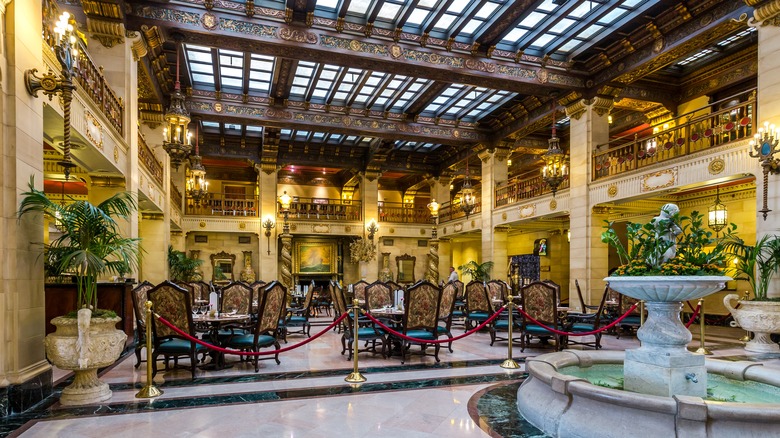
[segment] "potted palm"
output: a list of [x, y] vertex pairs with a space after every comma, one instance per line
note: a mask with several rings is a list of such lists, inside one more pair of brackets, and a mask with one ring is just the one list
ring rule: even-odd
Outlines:
[[44, 245], [44, 256], [51, 271], [72, 274], [75, 281], [77, 304], [71, 313], [51, 320], [57, 328], [56, 332], [47, 335], [44, 342], [48, 359], [58, 368], [75, 371], [74, 382], [62, 391], [61, 404], [68, 405], [94, 403], [109, 399], [111, 395], [108, 385], [97, 378], [97, 369], [114, 363], [123, 350], [127, 334], [115, 328], [120, 319], [114, 312], [99, 309], [97, 299], [97, 282], [100, 277], [132, 271], [138, 267], [139, 239], [123, 237], [115, 218], [128, 218], [136, 209], [136, 202], [130, 193], [119, 193], [96, 205], [83, 201], [75, 201], [64, 205], [49, 199], [45, 193], [36, 189], [31, 177], [28, 191], [23, 193], [18, 214], [20, 219], [30, 214], [41, 213], [55, 222], [60, 233], [59, 237]]
[[169, 275], [172, 281], [177, 282], [189, 282], [202, 280], [202, 275], [197, 268], [203, 263], [203, 260], [189, 257], [183, 252], [176, 250], [171, 246], [169, 244], [168, 251]]
[[776, 352], [780, 351], [778, 344], [770, 339], [770, 334], [780, 332], [780, 299], [768, 297], [769, 286], [773, 276], [780, 268], [780, 236], [767, 234], [762, 237], [753, 245], [749, 245], [736, 236], [727, 236], [724, 240], [727, 252], [734, 260], [733, 268], [737, 275], [736, 279], [747, 280], [754, 296], [753, 300], [740, 300], [738, 306], [733, 306], [731, 302], [739, 300], [739, 296], [735, 294], [730, 294], [724, 297], [724, 304], [729, 310], [738, 324], [743, 328], [754, 333], [754, 338], [745, 345], [745, 350], [755, 352]]
[[490, 260], [480, 264], [472, 260], [465, 264], [458, 267], [459, 271], [460, 269], [464, 275], [469, 275], [472, 280], [486, 282], [490, 280], [490, 273], [493, 267], [494, 263]]

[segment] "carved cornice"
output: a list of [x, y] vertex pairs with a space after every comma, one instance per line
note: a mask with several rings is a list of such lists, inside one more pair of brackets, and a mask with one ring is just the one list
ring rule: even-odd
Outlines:
[[611, 111], [614, 106], [614, 101], [613, 97], [609, 96], [597, 96], [592, 99], [592, 107], [599, 116], [603, 116]]
[[[754, 26], [758, 25], [763, 26], [769, 25], [774, 26], [778, 26], [780, 22], [779, 18], [780, 16], [780, 0], [771, 0], [764, 3], [757, 7], [753, 10], [753, 18], [750, 19], [750, 24]], [[754, 7], [757, 2], [752, 1], [750, 2], [745, 2]], [[755, 3], [752, 5], [749, 3]]]
[[589, 101], [585, 99], [579, 99], [565, 107], [566, 115], [571, 118], [578, 121], [585, 112], [589, 103]]
[[111, 188], [125, 188], [125, 178], [121, 176], [90, 175], [91, 185], [96, 187]]

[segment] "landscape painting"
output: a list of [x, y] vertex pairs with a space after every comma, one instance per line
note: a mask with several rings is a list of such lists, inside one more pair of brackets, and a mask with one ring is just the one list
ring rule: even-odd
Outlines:
[[334, 265], [334, 244], [327, 242], [296, 242], [296, 259], [298, 268], [297, 273], [305, 274], [318, 273], [332, 273]]

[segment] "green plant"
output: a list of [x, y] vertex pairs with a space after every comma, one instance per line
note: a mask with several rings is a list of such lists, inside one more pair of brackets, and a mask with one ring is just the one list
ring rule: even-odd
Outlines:
[[494, 264], [491, 260], [480, 264], [474, 261], [470, 261], [465, 264], [458, 267], [459, 270], [465, 275], [469, 275], [473, 280], [480, 281], [490, 281], [490, 273], [492, 269]]
[[71, 273], [75, 275], [77, 290], [77, 309], [88, 308], [97, 311], [97, 280], [100, 276], [130, 271], [137, 268], [140, 255], [139, 238], [131, 238], [123, 237], [115, 218], [127, 219], [137, 206], [135, 199], [130, 193], [124, 192], [116, 194], [97, 205], [93, 205], [87, 201], [75, 201], [64, 205], [50, 200], [44, 192], [35, 189], [32, 176], [29, 183], [29, 191], [24, 192], [17, 215], [20, 220], [29, 213], [40, 212], [56, 222], [61, 235], [49, 243], [44, 245], [44, 256], [49, 272], [60, 274]]
[[203, 260], [191, 258], [187, 257], [184, 252], [176, 250], [171, 246], [168, 246], [169, 277], [175, 282], [184, 282], [197, 281], [203, 278], [197, 269], [203, 262]]
[[[667, 204], [662, 209], [662, 213], [646, 224], [627, 223], [627, 233], [628, 248], [623, 245], [611, 222], [606, 221], [605, 230], [602, 234], [601, 241], [615, 248], [622, 264], [613, 272], [614, 276], [664, 275], [722, 275], [724, 271], [724, 264], [726, 257], [724, 240], [714, 238], [712, 233], [704, 228], [704, 216], [694, 210], [690, 216], [680, 216], [675, 204]], [[731, 224], [726, 230], [725, 237], [732, 236], [737, 226]]]
[[740, 238], [734, 235], [725, 236], [723, 240], [726, 252], [734, 260], [733, 269], [737, 275], [736, 279], [747, 280], [754, 293], [755, 300], [760, 301], [768, 300], [767, 296], [769, 284], [774, 274], [780, 270], [780, 236], [767, 234], [758, 240], [755, 245], [748, 245]]

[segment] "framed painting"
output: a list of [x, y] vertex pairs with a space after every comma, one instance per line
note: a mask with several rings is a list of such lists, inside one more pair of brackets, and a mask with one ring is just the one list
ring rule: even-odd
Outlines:
[[334, 273], [337, 266], [336, 259], [336, 244], [332, 242], [327, 242], [311, 241], [309, 242], [295, 242], [295, 270], [297, 274], [318, 274], [323, 273], [330, 274]]

